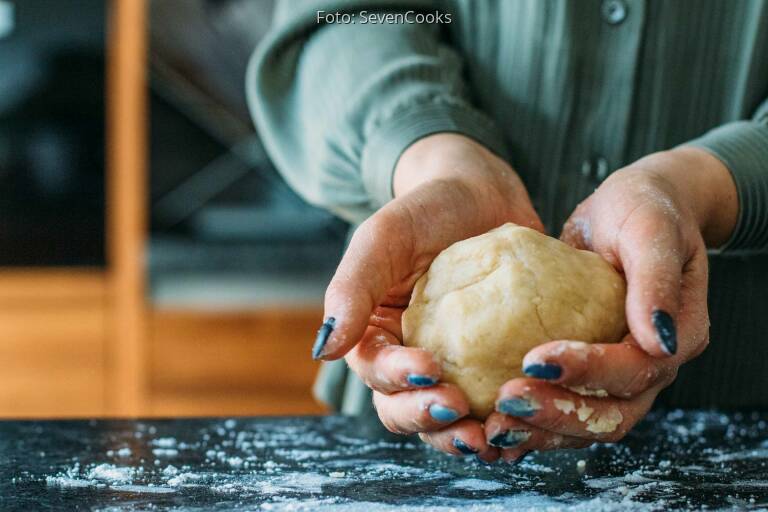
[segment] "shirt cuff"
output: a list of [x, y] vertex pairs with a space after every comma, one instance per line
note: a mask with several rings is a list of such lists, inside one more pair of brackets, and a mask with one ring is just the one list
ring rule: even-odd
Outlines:
[[760, 251], [768, 249], [768, 125], [755, 121], [736, 121], [721, 126], [686, 144], [702, 148], [722, 161], [731, 172], [737, 189], [739, 204], [738, 221], [730, 238], [720, 249], [724, 251]]
[[508, 156], [504, 142], [491, 119], [470, 106], [462, 103], [433, 102], [411, 106], [405, 111], [401, 111], [379, 124], [367, 139], [363, 151], [361, 163], [362, 181], [375, 210], [393, 199], [393, 175], [395, 167], [401, 155], [407, 148], [418, 140], [432, 134], [444, 132], [458, 133], [474, 139], [504, 159]]

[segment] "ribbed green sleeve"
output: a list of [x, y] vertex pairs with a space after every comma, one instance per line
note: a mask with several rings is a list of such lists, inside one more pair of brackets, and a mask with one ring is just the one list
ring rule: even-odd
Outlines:
[[739, 212], [737, 224], [731, 237], [721, 249], [725, 251], [736, 251], [740, 250], [768, 252], [768, 101], [760, 110], [752, 121], [739, 121], [722, 125], [690, 143], [708, 151], [721, 160], [731, 172], [737, 189], [739, 201]]
[[438, 9], [429, 1], [366, 1], [348, 2], [311, 1], [281, 3], [278, 9], [274, 28], [257, 49], [250, 63], [246, 84], [250, 108], [258, 130], [272, 159], [289, 184], [311, 203], [326, 208], [353, 223], [360, 222], [392, 198], [392, 172], [401, 153], [420, 137], [439, 132], [465, 133], [505, 157], [502, 140], [491, 120], [473, 107], [463, 76], [463, 63], [458, 54], [441, 40], [440, 26], [409, 23], [383, 24], [316, 23], [318, 10], [357, 13], [385, 8], [387, 12], [434, 12]]

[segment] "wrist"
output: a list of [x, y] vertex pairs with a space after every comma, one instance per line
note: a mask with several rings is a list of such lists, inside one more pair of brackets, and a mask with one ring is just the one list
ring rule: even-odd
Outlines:
[[455, 133], [437, 133], [418, 140], [412, 144], [402, 153], [395, 167], [393, 178], [393, 189], [395, 197], [401, 196], [427, 182], [439, 180], [446, 180], [471, 181], [470, 177], [476, 169], [468, 169], [467, 161], [482, 159], [486, 156], [493, 156], [491, 152], [480, 144], [465, 136]]
[[667, 152], [680, 163], [666, 167], [665, 173], [681, 196], [687, 197], [698, 223], [703, 239], [708, 247], [720, 247], [729, 239], [735, 227], [739, 211], [738, 196], [734, 180], [729, 170], [720, 160], [703, 149], [687, 146], [681, 146]]
[[701, 149], [688, 146], [681, 146], [671, 150], [659, 152], [648, 156], [637, 162], [638, 170], [643, 174], [650, 173], [663, 180], [665, 188], [676, 205], [692, 217], [707, 247], [720, 247], [728, 240], [735, 226], [738, 215], [738, 198], [734, 181], [728, 168], [717, 158]]

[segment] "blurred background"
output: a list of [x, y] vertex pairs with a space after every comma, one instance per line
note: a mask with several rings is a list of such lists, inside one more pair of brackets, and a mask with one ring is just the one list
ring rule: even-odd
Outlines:
[[324, 211], [308, 206], [285, 185], [266, 157], [246, 108], [243, 82], [248, 58], [270, 25], [272, 0], [0, 0], [0, 403], [1, 417], [284, 414], [321, 413], [310, 392], [317, 366], [308, 357], [313, 337], [321, 321], [323, 291], [341, 254], [348, 227]]

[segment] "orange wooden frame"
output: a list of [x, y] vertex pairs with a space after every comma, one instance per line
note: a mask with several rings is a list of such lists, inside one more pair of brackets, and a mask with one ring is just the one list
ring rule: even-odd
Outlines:
[[145, 367], [146, 313], [144, 266], [146, 238], [147, 94], [146, 76], [147, 30], [147, 8], [145, 0], [112, 0], [108, 34], [107, 116], [107, 257], [110, 292], [108, 335], [109, 339], [107, 401], [108, 415], [135, 416], [146, 412], [147, 371]]

